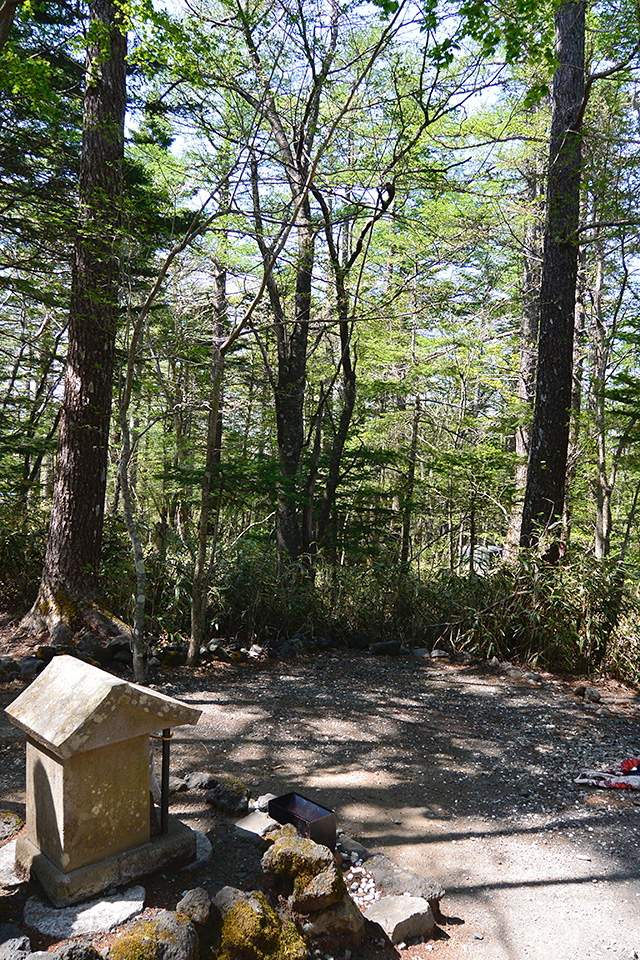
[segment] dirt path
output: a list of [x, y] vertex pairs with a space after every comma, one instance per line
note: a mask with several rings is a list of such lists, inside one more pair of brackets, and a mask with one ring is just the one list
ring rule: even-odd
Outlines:
[[[543, 685], [478, 668], [407, 659], [385, 659], [343, 653], [323, 658], [207, 669], [185, 682], [177, 671], [164, 675], [159, 687], [204, 709], [198, 727], [175, 731], [172, 771], [200, 769], [249, 783], [252, 795], [296, 789], [337, 810], [339, 826], [374, 852], [384, 852], [406, 868], [440, 881], [447, 890], [441, 939], [402, 951], [403, 958], [449, 958], [455, 960], [629, 960], [640, 953], [640, 798], [633, 792], [585, 790], [572, 782], [581, 769], [640, 752], [640, 696], [615, 684], [602, 685], [602, 705], [585, 704], [562, 682], [546, 677]], [[191, 794], [177, 794], [173, 808], [209, 834], [215, 846], [214, 883], [250, 884], [255, 865], [251, 852], [235, 846], [231, 829]], [[21, 802], [20, 738], [0, 720], [0, 758], [5, 799]]]

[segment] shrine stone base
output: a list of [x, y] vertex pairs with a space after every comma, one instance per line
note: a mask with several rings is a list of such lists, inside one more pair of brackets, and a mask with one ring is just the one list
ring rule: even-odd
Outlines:
[[74, 869], [67, 873], [60, 871], [27, 837], [18, 838], [16, 845], [16, 868], [27, 877], [38, 879], [52, 903], [58, 907], [63, 907], [90, 899], [112, 888], [118, 887], [171, 865], [180, 866], [194, 861], [196, 857], [196, 833], [176, 817], [170, 816], [168, 833], [153, 836], [149, 842], [98, 862]]

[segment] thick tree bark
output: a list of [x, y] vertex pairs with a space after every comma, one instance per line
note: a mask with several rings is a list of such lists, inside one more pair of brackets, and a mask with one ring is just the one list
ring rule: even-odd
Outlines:
[[67, 359], [50, 526], [39, 596], [29, 618], [29, 629], [50, 628], [61, 619], [69, 623], [97, 593], [105, 498], [115, 339], [119, 308], [119, 234], [124, 150], [125, 78], [126, 39], [118, 27], [116, 9], [108, 0], [95, 0], [90, 4], [91, 44], [87, 52], [83, 118], [83, 134], [80, 180], [80, 208], [70, 303]]
[[278, 373], [275, 394], [275, 402], [280, 473], [277, 484], [277, 510], [276, 533], [278, 551], [281, 557], [295, 562], [303, 553], [303, 541], [299, 515], [300, 508], [297, 481], [300, 458], [304, 442], [304, 413], [303, 408], [306, 385], [307, 348], [310, 317], [312, 274], [314, 255], [314, 239], [308, 201], [304, 202], [297, 227], [298, 249], [296, 272], [295, 317], [288, 331], [282, 323], [277, 325]]
[[17, 8], [25, 0], [0, 0], [0, 53], [8, 40]]
[[[525, 227], [523, 240], [524, 258], [522, 281], [522, 310], [520, 326], [520, 354], [518, 380], [518, 398], [523, 408], [533, 409], [534, 404], [540, 285], [540, 270], [542, 247], [541, 225], [535, 207], [540, 195], [540, 174], [537, 169], [537, 156], [526, 174], [526, 198], [531, 207]], [[530, 442], [530, 422], [528, 417], [519, 423], [515, 436], [515, 452], [519, 459], [515, 474], [516, 495], [504, 547], [504, 560], [513, 561], [518, 553], [522, 513], [522, 500], [526, 488], [527, 470]]]
[[573, 358], [572, 367], [572, 387], [570, 421], [562, 526], [564, 543], [568, 546], [571, 536], [573, 506], [572, 503], [571, 488], [576, 475], [579, 456], [579, 446], [581, 426], [582, 392], [585, 355], [586, 319], [585, 301], [586, 293], [586, 249], [584, 245], [579, 248], [578, 269], [576, 285]]
[[556, 48], [558, 63], [554, 77], [546, 219], [540, 299], [540, 323], [535, 404], [520, 542], [523, 547], [536, 546], [548, 530], [553, 541], [548, 556], [553, 560], [558, 554], [555, 526], [562, 516], [564, 497], [571, 401], [575, 296], [578, 259], [578, 228], [581, 170], [581, 122], [585, 89], [584, 63], [585, 51], [585, 2], [562, 3], [556, 14]]
[[[191, 607], [191, 634], [188, 655], [188, 661], [191, 666], [197, 662], [204, 635], [205, 621], [211, 564], [207, 562], [207, 551], [210, 528], [211, 496], [214, 467], [220, 462], [221, 446], [221, 401], [225, 358], [221, 349], [227, 312], [226, 271], [221, 265], [216, 265], [214, 280], [214, 325], [210, 369], [210, 393], [206, 445], [205, 468], [201, 486], [201, 497], [196, 560], [194, 568]], [[215, 548], [215, 543], [211, 551], [212, 559]]]

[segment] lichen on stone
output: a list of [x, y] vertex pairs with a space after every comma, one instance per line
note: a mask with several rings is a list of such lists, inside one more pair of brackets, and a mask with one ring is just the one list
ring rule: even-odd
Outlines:
[[291, 921], [282, 922], [275, 911], [270, 907], [263, 893], [254, 893], [249, 896], [239, 899], [224, 917], [221, 932], [218, 960], [302, 960], [306, 955], [306, 948], [304, 942]]
[[113, 943], [110, 950], [110, 960], [155, 960], [158, 949], [158, 921], [148, 920], [137, 923], [132, 929], [120, 935]]
[[277, 878], [288, 892], [292, 891], [290, 903], [293, 909], [302, 911], [322, 909], [340, 900], [347, 893], [342, 875], [330, 850], [308, 839], [282, 832], [276, 839], [273, 845], [265, 854], [262, 860], [263, 870]]

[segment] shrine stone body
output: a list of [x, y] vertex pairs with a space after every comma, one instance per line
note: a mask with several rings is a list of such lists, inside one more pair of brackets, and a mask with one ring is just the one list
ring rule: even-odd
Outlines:
[[152, 841], [150, 834], [149, 735], [154, 731], [197, 722], [201, 711], [170, 697], [126, 681], [70, 656], [58, 656], [7, 709], [8, 718], [27, 733], [26, 832], [17, 844], [16, 859], [19, 867], [38, 876], [52, 900], [61, 905], [89, 897], [102, 889], [128, 881], [179, 857], [188, 860], [195, 856], [195, 833], [174, 818], [167, 837]]

